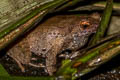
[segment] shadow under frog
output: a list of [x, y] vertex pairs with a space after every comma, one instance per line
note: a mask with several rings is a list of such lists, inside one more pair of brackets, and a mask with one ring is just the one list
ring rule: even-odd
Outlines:
[[20, 67], [22, 72], [26, 71], [23, 65], [23, 64], [28, 65], [30, 65], [36, 67], [42, 67], [42, 64], [36, 65], [37, 64], [32, 64], [31, 61], [32, 57], [31, 59], [32, 51], [35, 55], [45, 57], [46, 59], [46, 66], [45, 64], [48, 73], [50, 74], [48, 75], [53, 75], [53, 74], [56, 70], [56, 66], [55, 68], [56, 62], [56, 55], [62, 51], [67, 50], [65, 49], [75, 50], [83, 46], [86, 42], [90, 34], [95, 33], [99, 23], [99, 19], [92, 16], [93, 15], [88, 16], [84, 16], [66, 15], [60, 15], [58, 16], [57, 16], [50, 18], [43, 23], [38, 26], [29, 34], [19, 42], [12, 47], [7, 53], [10, 57], [11, 57], [17, 62], [19, 67]]

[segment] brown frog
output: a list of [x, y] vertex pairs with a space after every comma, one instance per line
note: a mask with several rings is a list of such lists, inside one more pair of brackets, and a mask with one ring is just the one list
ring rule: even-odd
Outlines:
[[32, 52], [37, 55], [40, 56], [46, 57], [46, 63], [47, 73], [48, 71], [49, 75], [53, 75], [53, 71], [54, 73], [56, 70], [55, 66], [56, 64], [56, 55], [60, 53], [62, 51], [67, 50], [65, 49], [75, 50], [83, 46], [86, 42], [90, 34], [95, 33], [99, 23], [99, 19], [95, 17], [91, 16], [84, 16], [66, 15], [61, 15], [57, 16], [50, 18], [43, 23], [38, 26], [20, 41], [16, 44], [10, 49], [9, 48], [8, 55], [11, 57], [17, 62], [22, 71], [25, 71], [23, 64], [30, 65], [37, 67], [39, 67], [42, 65], [36, 65], [31, 63], [30, 60], [32, 59], [31, 56]]

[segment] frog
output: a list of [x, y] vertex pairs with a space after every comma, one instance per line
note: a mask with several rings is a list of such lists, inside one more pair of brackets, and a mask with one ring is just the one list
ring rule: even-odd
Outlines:
[[48, 73], [51, 77], [56, 71], [56, 67], [55, 66], [57, 61], [56, 56], [62, 52], [66, 50], [76, 50], [84, 46], [88, 40], [89, 36], [94, 33], [95, 33], [97, 29], [99, 24], [100, 18], [98, 17], [93, 16], [93, 14], [91, 15], [86, 15], [82, 16], [74, 15], [59, 15], [52, 17], [51, 17], [39, 24], [36, 28], [32, 30], [25, 36], [13, 46], [8, 50], [7, 54], [15, 60], [23, 73], [25, 70], [24, 65], [28, 65], [36, 67], [43, 67], [43, 65], [41, 64], [34, 64], [30, 61], [33, 59], [31, 55], [34, 54], [38, 56], [46, 57], [45, 58], [45, 66]]

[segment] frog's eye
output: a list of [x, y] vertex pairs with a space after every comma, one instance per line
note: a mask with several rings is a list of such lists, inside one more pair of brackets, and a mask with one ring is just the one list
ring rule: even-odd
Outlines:
[[80, 23], [82, 28], [85, 29], [89, 27], [90, 25], [89, 21], [81, 21], [81, 23]]

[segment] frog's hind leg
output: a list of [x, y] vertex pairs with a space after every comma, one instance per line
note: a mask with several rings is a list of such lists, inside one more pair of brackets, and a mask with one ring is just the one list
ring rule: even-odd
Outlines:
[[27, 42], [24, 38], [23, 40], [14, 45], [11, 49], [10, 48], [7, 54], [12, 58], [14, 59], [12, 60], [15, 60], [18, 65], [18, 67], [22, 70], [20, 71], [25, 72], [25, 69], [24, 64], [28, 64], [29, 63], [31, 58], [31, 54], [28, 43]]
[[[22, 72], [25, 72], [25, 69], [23, 65], [19, 59], [21, 58], [15, 57], [16, 55], [15, 54], [16, 50], [15, 49], [17, 48], [14, 48], [7, 53], [7, 54], [17, 63], [19, 68], [20, 68]], [[14, 53], [14, 51], [15, 51], [15, 52]], [[18, 50], [18, 52], [19, 52], [19, 51]]]

